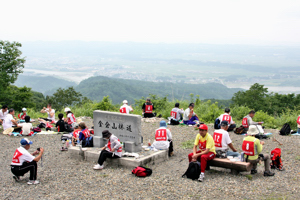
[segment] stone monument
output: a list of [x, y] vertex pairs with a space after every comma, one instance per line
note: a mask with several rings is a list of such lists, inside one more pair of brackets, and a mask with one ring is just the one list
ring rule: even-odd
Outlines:
[[139, 115], [127, 114], [112, 112], [96, 110], [93, 112], [94, 126], [94, 147], [102, 147], [108, 142], [102, 138], [102, 130], [109, 130], [113, 134], [117, 136], [123, 144], [123, 149], [127, 152], [137, 152], [141, 151], [143, 139], [141, 135], [141, 116]]

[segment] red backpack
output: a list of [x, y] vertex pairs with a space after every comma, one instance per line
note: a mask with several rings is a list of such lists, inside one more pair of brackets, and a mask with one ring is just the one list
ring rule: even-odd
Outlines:
[[134, 174], [138, 177], [143, 177], [150, 176], [152, 174], [152, 170], [150, 168], [142, 167], [144, 166], [140, 166], [136, 167], [136, 168], [132, 170], [132, 174]]
[[271, 151], [271, 160], [272, 162], [270, 163], [271, 169], [274, 169], [283, 170], [283, 166], [281, 158], [281, 149], [279, 148], [275, 148], [275, 149]]

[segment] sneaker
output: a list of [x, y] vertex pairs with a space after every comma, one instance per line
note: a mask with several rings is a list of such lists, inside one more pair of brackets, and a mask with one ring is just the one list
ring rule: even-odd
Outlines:
[[199, 178], [198, 179], [199, 182], [203, 182], [204, 180], [204, 174], [200, 174]]
[[32, 185], [39, 184], [39, 181], [37, 180], [28, 180], [30, 181], [26, 183], [29, 185]]
[[94, 166], [93, 169], [97, 170], [102, 169], [103, 169], [103, 165], [100, 165], [98, 164]]
[[18, 182], [20, 181], [20, 177], [18, 176], [13, 176], [13, 177], [17, 183]]
[[257, 170], [255, 169], [251, 169], [251, 174], [256, 174], [257, 172]]
[[264, 176], [274, 176], [276, 174], [273, 172], [269, 171], [265, 171], [264, 174]]

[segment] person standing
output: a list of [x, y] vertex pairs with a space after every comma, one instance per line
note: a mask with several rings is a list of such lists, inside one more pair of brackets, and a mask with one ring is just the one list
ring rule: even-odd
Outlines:
[[[11, 164], [11, 172], [12, 172], [14, 176], [13, 177], [17, 182], [20, 181], [20, 176], [25, 176], [23, 175], [29, 171], [30, 171], [30, 176], [29, 181], [26, 183], [30, 185], [35, 184], [39, 184], [39, 182], [37, 179], [37, 163], [41, 158], [44, 152], [44, 151], [43, 147], [38, 150], [37, 150], [31, 154], [27, 151], [30, 149], [30, 145], [32, 144], [32, 141], [30, 141], [26, 138], [25, 138], [20, 141], [21, 146], [15, 150]], [[35, 158], [34, 155], [39, 155]]]
[[133, 112], [133, 110], [132, 106], [130, 106], [129, 107], [128, 102], [129, 101], [125, 100], [124, 99], [123, 104], [120, 108], [120, 113], [130, 114], [128, 113]]
[[154, 147], [159, 150], [164, 150], [168, 149], [168, 154], [170, 158], [173, 154], [173, 148], [172, 135], [170, 129], [167, 129], [167, 125], [165, 121], [162, 120], [160, 123], [160, 127], [159, 128], [155, 130], [155, 140], [153, 144], [153, 148]]

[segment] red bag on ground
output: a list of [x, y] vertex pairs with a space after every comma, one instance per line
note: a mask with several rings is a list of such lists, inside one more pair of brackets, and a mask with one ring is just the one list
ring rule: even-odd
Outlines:
[[150, 168], [142, 167], [144, 166], [140, 166], [136, 167], [136, 168], [132, 170], [132, 174], [134, 174], [138, 177], [143, 177], [150, 176], [152, 174], [152, 170]]
[[283, 170], [283, 164], [281, 158], [281, 149], [279, 148], [275, 148], [275, 149], [271, 151], [271, 160], [272, 162], [270, 163], [271, 169], [274, 169]]

